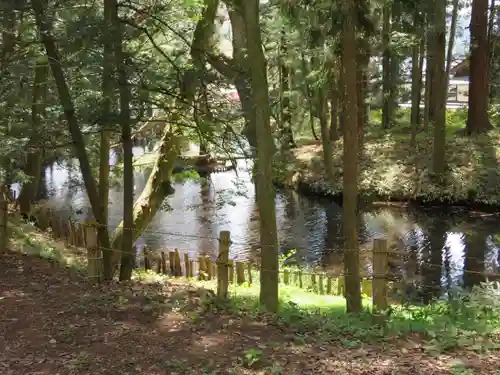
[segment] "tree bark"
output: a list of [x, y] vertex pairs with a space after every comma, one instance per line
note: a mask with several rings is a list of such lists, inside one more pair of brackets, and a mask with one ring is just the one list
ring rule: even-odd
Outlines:
[[327, 105], [327, 98], [326, 91], [323, 87], [318, 90], [318, 95], [320, 123], [322, 143], [323, 147], [323, 157], [325, 172], [326, 177], [328, 182], [333, 186], [335, 177], [334, 176], [332, 154], [332, 142], [330, 136], [330, 131], [328, 122]]
[[472, 8], [470, 32], [471, 37], [470, 50], [470, 74], [468, 108], [468, 118], [466, 128], [467, 134], [472, 135], [485, 133], [492, 128], [488, 115], [488, 72], [489, 48], [487, 36], [488, 18], [488, 0], [473, 0], [472, 4]]
[[390, 47], [391, 25], [391, 5], [387, 2], [383, 8], [382, 42], [383, 56], [382, 66], [383, 72], [383, 97], [382, 120], [382, 128], [387, 129], [391, 127], [393, 119], [394, 106], [391, 100], [392, 85], [391, 72], [391, 52]]
[[116, 0], [107, 0], [111, 2], [110, 19], [112, 23], [112, 39], [114, 46], [114, 55], [118, 81], [117, 81], [120, 97], [120, 114], [119, 118], [121, 127], [123, 151], [123, 164], [124, 168], [123, 179], [123, 231], [121, 253], [121, 264], [119, 278], [122, 281], [131, 280], [135, 257], [133, 244], [134, 240], [134, 184], [133, 147], [131, 127], [131, 115], [130, 106], [131, 98], [130, 87], [128, 83], [126, 58], [123, 48], [123, 32], [118, 13], [118, 5]]
[[458, 10], [459, 0], [453, 0], [452, 16], [450, 28], [450, 33], [449, 37], [447, 54], [446, 63], [446, 91], [447, 89], [446, 99], [448, 98], [449, 86], [449, 78], [451, 69], [451, 65], [453, 56], [453, 51], [456, 32], [457, 21], [458, 17]]
[[65, 79], [60, 57], [53, 38], [50, 27], [47, 23], [43, 3], [39, 0], [32, 0], [31, 4], [35, 15], [36, 24], [41, 36], [42, 42], [45, 48], [59, 96], [60, 103], [63, 108], [73, 142], [74, 151], [79, 161], [80, 167], [86, 190], [94, 216], [98, 225], [98, 239], [103, 253], [104, 275], [104, 279], [108, 280], [112, 278], [113, 274], [113, 270], [111, 266], [111, 255], [109, 237], [103, 212], [103, 207], [98, 192], [96, 183], [93, 177], [87, 153], [83, 136], [79, 126], [71, 96]]
[[256, 121], [256, 136], [258, 144], [256, 152], [257, 156], [256, 164], [258, 173], [257, 184], [257, 202], [260, 214], [260, 232], [262, 252], [261, 268], [260, 301], [268, 311], [277, 312], [278, 308], [278, 273], [279, 269], [278, 258], [278, 244], [275, 205], [275, 193], [272, 181], [272, 157], [274, 149], [270, 124], [270, 115], [266, 60], [263, 52], [259, 19], [259, 0], [241, 0], [241, 7], [243, 11], [247, 38], [246, 39], [248, 54], [251, 58], [250, 71]]
[[110, 168], [109, 164], [110, 142], [109, 138], [110, 120], [112, 117], [113, 100], [114, 96], [113, 59], [113, 11], [115, 0], [104, 0], [104, 25], [102, 39], [103, 37], [103, 61], [102, 84], [102, 105], [101, 122], [100, 145], [99, 174], [99, 195], [102, 202], [103, 210], [103, 214], [106, 225], [108, 225], [109, 189], [109, 178]]
[[358, 172], [359, 143], [358, 132], [358, 105], [356, 81], [356, 73], [357, 69], [356, 58], [357, 53], [356, 42], [356, 8], [353, 0], [343, 2], [344, 20], [342, 28], [342, 51], [343, 81], [346, 87], [345, 104], [344, 156], [343, 201], [343, 216], [345, 247], [345, 292], [348, 312], [361, 312], [361, 301], [359, 267], [359, 255], [357, 229]]
[[430, 33], [431, 43], [432, 48], [430, 64], [432, 68], [430, 87], [429, 110], [430, 108], [429, 120], [434, 126], [433, 159], [432, 170], [435, 175], [442, 175], [445, 169], [446, 113], [446, 86], [445, 63], [446, 37], [446, 24], [445, 20], [446, 14], [446, 0], [438, 0], [433, 8], [433, 20]]
[[23, 183], [21, 191], [18, 199], [21, 214], [29, 215], [31, 211], [31, 204], [36, 198], [41, 174], [43, 154], [42, 145], [39, 141], [41, 137], [42, 125], [42, 120], [44, 116], [45, 108], [45, 102], [47, 95], [48, 66], [44, 63], [36, 64], [32, 101], [31, 115], [32, 121], [32, 130], [33, 134], [28, 143], [28, 156], [27, 154], [25, 173], [29, 179]]

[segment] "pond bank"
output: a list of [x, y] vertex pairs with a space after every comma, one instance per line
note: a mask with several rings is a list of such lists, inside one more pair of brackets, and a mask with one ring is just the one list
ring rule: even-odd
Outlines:
[[[417, 140], [416, 152], [411, 148], [408, 141], [400, 136], [387, 134], [382, 136], [366, 137], [360, 168], [359, 188], [362, 202], [370, 204], [415, 204], [429, 206], [461, 206], [465, 208], [491, 212], [500, 209], [500, 162], [500, 137], [496, 134], [474, 138], [458, 138], [450, 139], [447, 144], [447, 170], [442, 183], [434, 181], [430, 171], [432, 152], [432, 140], [422, 137]], [[281, 160], [275, 163], [276, 178], [275, 182], [278, 186], [291, 188], [305, 195], [331, 198], [340, 204], [342, 200], [342, 140], [333, 144], [333, 160], [335, 181], [333, 185], [328, 183], [324, 172], [322, 146], [316, 143], [301, 146], [282, 156]], [[414, 157], [415, 152], [419, 157]]]

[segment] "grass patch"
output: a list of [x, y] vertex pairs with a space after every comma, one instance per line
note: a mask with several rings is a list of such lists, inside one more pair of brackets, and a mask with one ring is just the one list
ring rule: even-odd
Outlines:
[[9, 226], [11, 237], [11, 244], [12, 249], [28, 255], [37, 256], [41, 258], [75, 270], [80, 273], [84, 273], [86, 269], [86, 250], [74, 247], [68, 247], [61, 241], [54, 240], [50, 235], [39, 231], [31, 223], [26, 223], [20, 220], [11, 220]]
[[[281, 284], [279, 289], [280, 309], [277, 315], [271, 317], [273, 323], [291, 328], [297, 341], [320, 340], [340, 342], [343, 346], [354, 347], [365, 343], [390, 341], [396, 339], [412, 339], [431, 351], [441, 351], [464, 348], [480, 351], [500, 348], [500, 285], [489, 283], [476, 287], [470, 292], [458, 292], [446, 301], [441, 301], [425, 306], [393, 306], [386, 312], [382, 324], [379, 316], [374, 316], [371, 312], [371, 300], [363, 298], [364, 312], [358, 315], [346, 314], [345, 309], [345, 299], [341, 297], [314, 294], [295, 287]], [[259, 304], [259, 284], [250, 285], [230, 285], [230, 299], [217, 307], [236, 316], [246, 316], [252, 319], [270, 318]], [[216, 291], [216, 282], [195, 282], [199, 286]]]

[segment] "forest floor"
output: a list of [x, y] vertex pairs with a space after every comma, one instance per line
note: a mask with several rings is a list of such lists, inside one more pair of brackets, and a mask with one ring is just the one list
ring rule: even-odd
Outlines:
[[[446, 161], [447, 167], [443, 181], [437, 181], [431, 174], [433, 147], [432, 134], [419, 134], [415, 147], [410, 146], [410, 129], [405, 127], [384, 131], [378, 128], [367, 128], [364, 138], [364, 145], [360, 165], [360, 176], [359, 185], [362, 195], [369, 200], [404, 201], [418, 201], [422, 202], [500, 206], [500, 191], [498, 187], [500, 183], [500, 132], [493, 131], [486, 135], [474, 138], [464, 137], [449, 131], [446, 142]], [[343, 169], [342, 140], [333, 143], [334, 185], [328, 183], [324, 171], [322, 145], [318, 141], [303, 140], [296, 149], [284, 156], [283, 162], [277, 165], [278, 183], [295, 187], [300, 186], [311, 193], [335, 196], [341, 194]]]
[[312, 331], [309, 335], [298, 335], [294, 329], [278, 323], [267, 315], [249, 317], [234, 311], [230, 313], [207, 304], [212, 293], [206, 289], [181, 282], [148, 284], [136, 282], [92, 285], [76, 272], [36, 256], [9, 251], [0, 255], [0, 373], [4, 375], [98, 374], [102, 375], [131, 374], [159, 375], [176, 374], [300, 375], [315, 374], [462, 374], [499, 374], [500, 354], [493, 352], [481, 356], [471, 351], [464, 351], [432, 354], [425, 350], [418, 338], [352, 345], [353, 338], [339, 336], [327, 341], [319, 339]]

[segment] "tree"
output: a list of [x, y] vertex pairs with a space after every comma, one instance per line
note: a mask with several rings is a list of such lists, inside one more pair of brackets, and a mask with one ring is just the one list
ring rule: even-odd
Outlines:
[[489, 51], [489, 44], [487, 35], [488, 25], [488, 0], [473, 0], [472, 5], [470, 32], [471, 43], [470, 44], [470, 65], [469, 70], [470, 74], [469, 89], [468, 118], [466, 128], [467, 134], [471, 135], [484, 133], [491, 129], [491, 124], [488, 117], [488, 85]]
[[259, 0], [241, 0], [239, 9], [243, 10], [244, 23], [247, 37], [246, 42], [248, 55], [251, 60], [250, 66], [251, 86], [256, 129], [256, 137], [257, 143], [256, 154], [257, 176], [256, 180], [257, 198], [257, 204], [259, 209], [260, 225], [260, 238], [262, 250], [260, 296], [260, 301], [269, 311], [278, 312], [278, 244], [275, 205], [275, 194], [273, 184], [272, 160], [274, 152], [274, 146], [271, 131], [268, 86], [265, 56], [262, 47], [261, 34], [259, 20]]
[[348, 312], [361, 312], [361, 300], [359, 266], [359, 256], [357, 228], [358, 182], [358, 166], [359, 150], [358, 127], [358, 105], [356, 79], [357, 67], [356, 60], [357, 56], [356, 29], [356, 8], [354, 0], [344, 2], [344, 17], [342, 31], [342, 50], [343, 82], [346, 86], [345, 105], [344, 151], [343, 203], [343, 217], [345, 244], [345, 290]]
[[74, 151], [78, 158], [86, 189], [92, 209], [95, 218], [98, 226], [98, 238], [100, 246], [103, 250], [104, 279], [112, 279], [113, 271], [111, 265], [111, 257], [109, 237], [106, 224], [102, 202], [99, 197], [96, 183], [92, 174], [84, 139], [78, 122], [70, 92], [63, 71], [59, 54], [52, 35], [51, 28], [46, 18], [44, 6], [41, 0], [32, 0], [31, 4], [34, 12], [37, 26], [39, 32], [48, 57], [50, 67], [52, 71], [59, 96], [61, 106], [63, 107], [64, 113], [73, 142]]
[[118, 3], [114, 0], [110, 12], [110, 19], [112, 23], [112, 39], [114, 43], [114, 53], [118, 84], [120, 96], [120, 116], [119, 118], [121, 126], [124, 171], [123, 176], [123, 223], [124, 229], [123, 234], [120, 275], [119, 276], [120, 280], [130, 280], [134, 264], [135, 250], [133, 243], [135, 242], [134, 235], [134, 178], [133, 155], [133, 147], [131, 127], [131, 114], [130, 107], [131, 97], [127, 73], [127, 62], [123, 44], [123, 27], [118, 14]]

